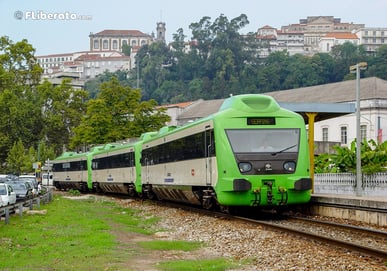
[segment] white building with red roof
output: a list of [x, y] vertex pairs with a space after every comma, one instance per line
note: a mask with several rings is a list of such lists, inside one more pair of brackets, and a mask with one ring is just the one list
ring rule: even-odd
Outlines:
[[132, 47], [130, 48], [137, 48], [147, 44], [151, 44], [155, 38], [152, 35], [146, 34], [138, 30], [104, 30], [94, 34], [90, 33], [89, 37], [90, 41], [90, 51], [100, 51], [122, 51], [122, 46], [127, 45]]
[[320, 50], [320, 52], [325, 53], [327, 53], [331, 51], [333, 47], [338, 45], [342, 45], [347, 42], [349, 42], [355, 45], [359, 45], [359, 39], [357, 35], [353, 33], [347, 32], [331, 32], [333, 33], [328, 33], [324, 36], [320, 38], [319, 46]]

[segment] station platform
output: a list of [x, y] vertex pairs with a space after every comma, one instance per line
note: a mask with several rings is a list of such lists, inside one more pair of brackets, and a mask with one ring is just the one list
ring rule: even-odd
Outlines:
[[324, 194], [312, 194], [311, 203], [308, 211], [313, 215], [319, 215], [352, 220], [384, 227], [387, 227], [387, 197], [379, 197], [371, 196], [373, 197], [348, 195]]
[[342, 205], [346, 206], [351, 207], [351, 206], [359, 208], [373, 208], [381, 211], [384, 210], [387, 212], [387, 197], [375, 196], [371, 197], [365, 196], [341, 195], [319, 194], [312, 194], [312, 202], [321, 203], [326, 203]]

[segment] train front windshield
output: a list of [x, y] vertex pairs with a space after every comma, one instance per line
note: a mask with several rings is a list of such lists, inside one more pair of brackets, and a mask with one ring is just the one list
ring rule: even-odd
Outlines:
[[226, 133], [234, 153], [254, 153], [269, 152], [274, 153], [278, 152], [282, 153], [289, 152], [298, 152], [299, 147], [300, 135], [300, 129], [296, 128], [289, 129], [232, 129], [226, 130]]

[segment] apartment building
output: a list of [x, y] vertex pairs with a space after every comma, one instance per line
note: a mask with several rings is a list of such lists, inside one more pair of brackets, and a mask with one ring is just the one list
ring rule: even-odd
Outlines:
[[320, 42], [321, 38], [325, 36], [329, 33], [336, 33], [351, 32], [360, 28], [364, 28], [364, 24], [358, 24], [342, 22], [340, 18], [335, 18], [332, 16], [309, 16], [305, 19], [300, 19], [298, 24], [291, 24], [287, 26], [282, 26], [281, 31], [285, 33], [304, 33], [304, 50], [312, 54], [319, 52], [320, 46]]
[[130, 56], [126, 56], [121, 53], [117, 52], [112, 52], [108, 55], [102, 56], [99, 54], [87, 53], [83, 54], [76, 58], [72, 61], [65, 62], [62, 68], [63, 72], [69, 73], [73, 73], [78, 74], [78, 78], [82, 80], [93, 78], [107, 70], [107, 71], [114, 72], [118, 70], [129, 70], [131, 67], [132, 61]]
[[39, 64], [43, 70], [43, 73], [45, 76], [51, 74], [55, 73], [60, 72], [64, 62], [71, 61], [72, 61], [74, 57], [74, 53], [65, 53], [61, 54], [54, 54], [38, 56], [36, 57]]
[[387, 43], [386, 37], [387, 33], [387, 28], [366, 28], [364, 24], [358, 24], [345, 22], [341, 22], [341, 18], [336, 18], [332, 16], [310, 16], [305, 19], [300, 19], [299, 23], [282, 26], [280, 30], [267, 25], [257, 30], [257, 40], [262, 46], [260, 54], [261, 57], [266, 57], [272, 52], [286, 50], [290, 55], [297, 54], [313, 54], [321, 52], [330, 52], [333, 46], [342, 44], [345, 42], [350, 42], [357, 45], [365, 45], [367, 52], [373, 52], [382, 45]]
[[387, 27], [382, 28], [380, 27], [366, 27], [364, 28], [357, 29], [352, 33], [356, 34], [360, 41], [358, 42], [363, 45], [364, 45], [365, 50], [370, 53], [375, 53], [376, 49], [383, 45], [387, 45]]

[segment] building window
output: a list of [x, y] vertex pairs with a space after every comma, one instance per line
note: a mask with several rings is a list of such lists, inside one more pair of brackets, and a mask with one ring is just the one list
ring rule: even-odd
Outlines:
[[367, 140], [367, 125], [361, 125], [360, 128], [360, 136], [362, 143], [365, 140]]
[[99, 49], [99, 41], [98, 40], [94, 40], [94, 46], [93, 44], [94, 49]]
[[108, 49], [108, 40], [103, 40], [103, 49]]
[[132, 46], [135, 47], [136, 45], [136, 40], [132, 40]]
[[112, 42], [113, 49], [118, 49], [118, 44], [117, 40], [113, 40], [113, 44]]
[[322, 128], [322, 138], [323, 142], [327, 142], [328, 140], [328, 128]]
[[347, 127], [341, 127], [341, 144], [347, 144]]

